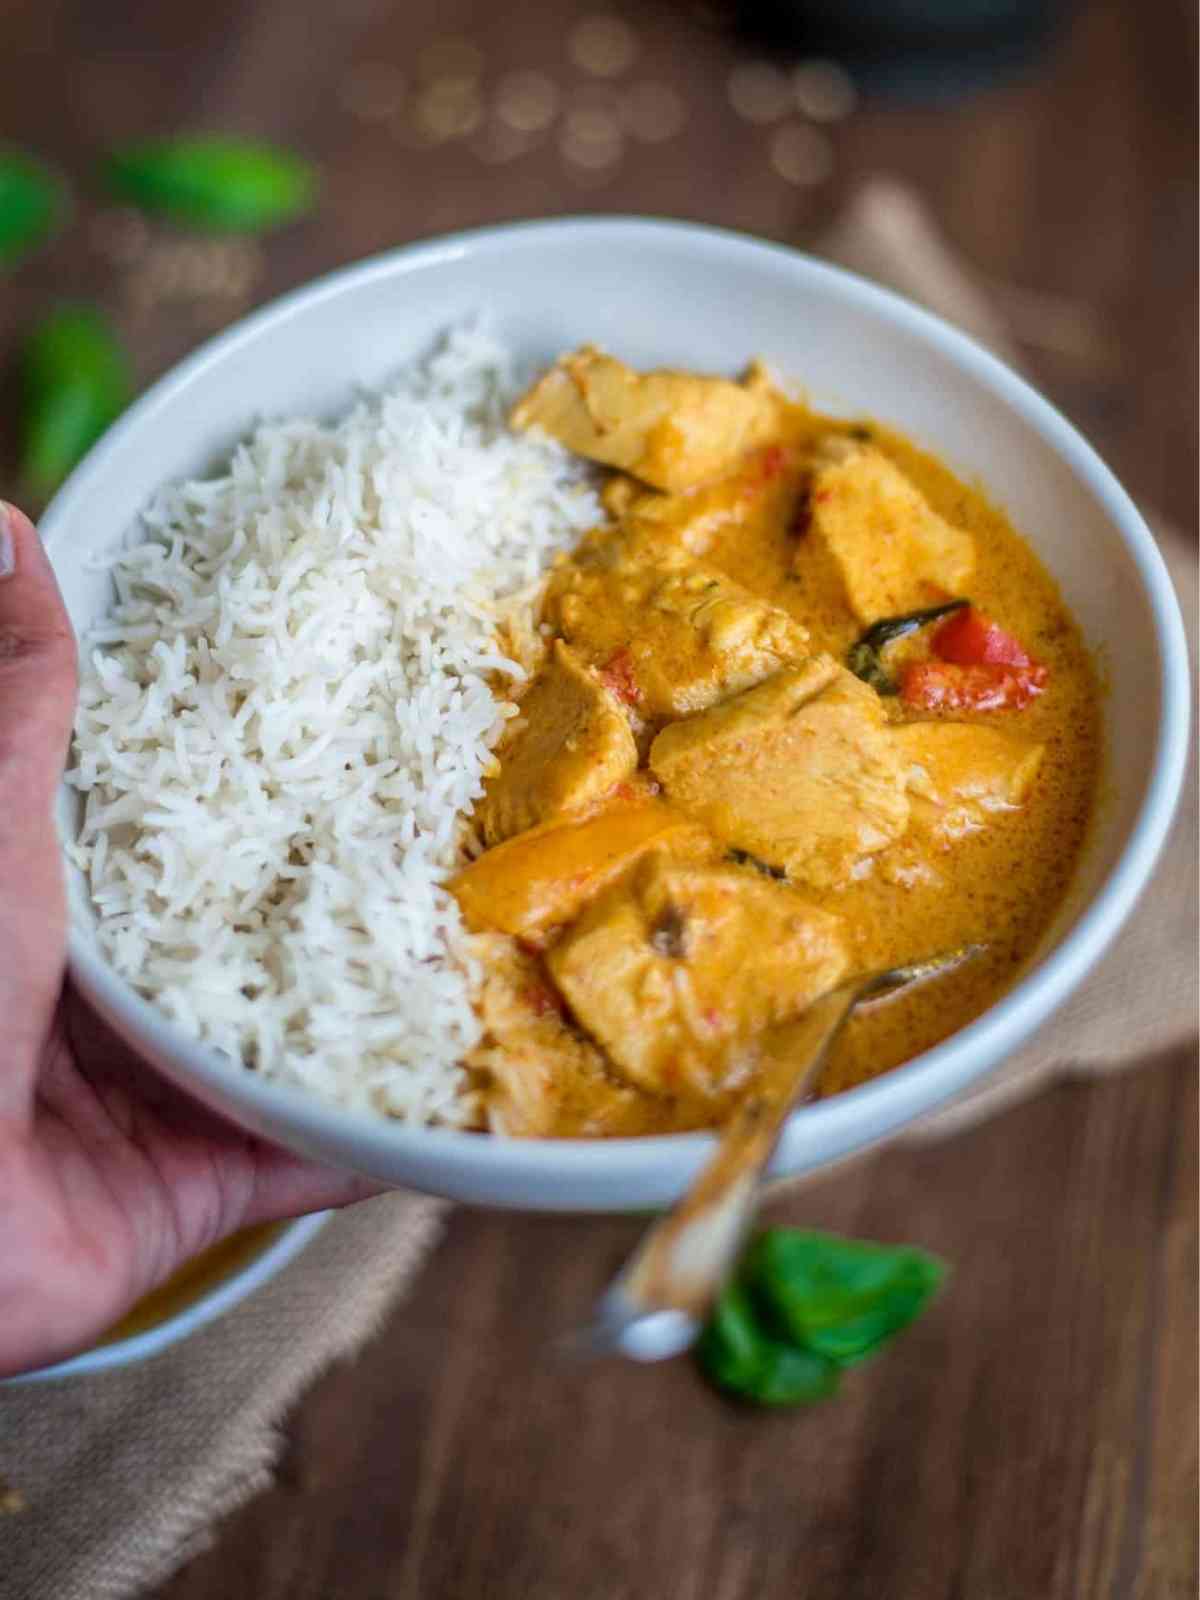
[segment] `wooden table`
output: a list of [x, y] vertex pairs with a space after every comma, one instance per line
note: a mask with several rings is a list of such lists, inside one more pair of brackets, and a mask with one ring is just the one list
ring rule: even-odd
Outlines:
[[[1196, 1093], [1191, 1048], [1087, 1088], [1060, 1088], [947, 1144], [894, 1150], [807, 1188], [776, 1208], [782, 1218], [930, 1246], [957, 1264], [945, 1298], [886, 1358], [852, 1376], [838, 1402], [800, 1414], [750, 1416], [726, 1408], [682, 1362], [656, 1371], [609, 1365], [572, 1377], [546, 1370], [536, 1353], [544, 1329], [573, 1321], [638, 1233], [636, 1222], [458, 1214], [410, 1297], [357, 1362], [326, 1377], [296, 1409], [280, 1483], [219, 1529], [216, 1544], [161, 1589], [161, 1599], [531, 1600], [693, 1597], [697, 1600], [1028, 1600], [1072, 1596], [1151, 1600], [1195, 1594]], [[204, 268], [97, 209], [94, 192], [53, 250], [10, 280], [0, 319], [5, 350], [52, 293], [96, 294], [119, 316], [147, 380], [238, 309], [335, 265], [423, 234], [511, 217], [586, 209], [673, 213], [811, 243], [855, 183], [884, 169], [914, 182], [976, 270], [1003, 290], [1037, 379], [1100, 446], [1132, 491], [1190, 528], [1196, 520], [1195, 11], [1175, 1], [1083, 4], [1057, 50], [1030, 79], [935, 108], [870, 103], [833, 131], [835, 174], [814, 190], [784, 182], [768, 163], [770, 130], [737, 118], [725, 99], [729, 68], [746, 53], [701, 6], [630, 4], [642, 50], [630, 77], [668, 81], [683, 96], [689, 120], [679, 136], [634, 150], [613, 171], [565, 165], [553, 137], [511, 161], [487, 163], [464, 140], [420, 148], [402, 114], [378, 121], [396, 76], [357, 70], [368, 61], [418, 74], [422, 46], [461, 32], [482, 47], [485, 76], [536, 67], [565, 88], [569, 105], [603, 109], [604, 88], [567, 61], [567, 34], [589, 4], [547, 0], [512, 5], [228, 0], [162, 5], [8, 0], [0, 84], [6, 130], [85, 179], [102, 144], [202, 124], [262, 134], [297, 145], [324, 163], [328, 188], [319, 218]]]

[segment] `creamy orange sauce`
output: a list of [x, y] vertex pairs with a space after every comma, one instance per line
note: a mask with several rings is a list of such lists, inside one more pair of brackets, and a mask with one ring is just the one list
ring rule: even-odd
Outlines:
[[[493, 1126], [519, 1133], [604, 1135], [659, 1132], [719, 1122], [745, 1086], [735, 1072], [681, 1082], [670, 1049], [648, 1081], [639, 1083], [636, 1062], [673, 1022], [636, 1009], [607, 1056], [601, 1047], [624, 994], [675, 983], [652, 923], [610, 939], [604, 917], [642, 917], [654, 872], [634, 866], [627, 832], [654, 833], [653, 800], [667, 725], [686, 731], [675, 744], [713, 751], [713, 707], [745, 705], [753, 686], [789, 685], [799, 656], [841, 664], [865, 628], [851, 607], [844, 572], [813, 524], [814, 463], [827, 459], [831, 434], [869, 445], [893, 463], [946, 525], [942, 540], [974, 543], [974, 570], [963, 596], [1016, 638], [1049, 675], [1044, 691], [1023, 708], [948, 715], [1011, 736], [1006, 748], [1044, 749], [1032, 786], [1015, 808], [994, 810], [954, 838], [912, 826], [845, 875], [799, 869], [798, 889], [815, 919], [837, 917], [849, 972], [888, 968], [966, 944], [985, 945], [987, 953], [947, 975], [859, 1009], [834, 1048], [819, 1091], [829, 1095], [898, 1066], [978, 1017], [1015, 981], [1060, 906], [1085, 840], [1100, 778], [1101, 689], [1087, 647], [1054, 581], [996, 504], [900, 435], [870, 422], [837, 422], [777, 397], [766, 445], [760, 405], [754, 449], [735, 451], [724, 475], [669, 498], [644, 487], [668, 479], [690, 447], [688, 433], [659, 423], [631, 476], [613, 475], [601, 494], [623, 543], [613, 581], [610, 528], [598, 529], [554, 570], [543, 607], [544, 630], [565, 638], [586, 665], [558, 708], [580, 728], [556, 756], [575, 787], [578, 810], [553, 815], [537, 808], [453, 884], [469, 926], [491, 938], [480, 1005], [486, 1036], [476, 1061]], [[689, 790], [664, 778], [674, 818], [701, 836], [686, 851], [700, 867], [696, 893], [739, 894], [714, 877], [718, 861], [751, 871], [745, 851], [729, 850], [728, 812], [704, 810], [714, 768], [707, 764]], [[589, 674], [628, 707], [637, 748], [626, 753], [627, 777], [602, 796], [585, 786], [613, 701], [589, 708]], [[577, 392], [559, 380], [550, 392], [555, 436], [602, 461], [620, 460], [611, 435], [595, 431]], [[737, 935], [738, 949], [725, 951], [729, 1015], [743, 1002], [754, 938]], [[680, 616], [699, 617], [705, 608], [726, 627], [724, 654], [698, 651]], [[602, 357], [591, 357], [631, 409], [657, 393]], [[603, 970], [568, 953], [583, 940], [613, 964], [614, 980], [588, 993], [589, 973]], [[786, 820], [796, 820], [801, 766], [776, 761]], [[887, 727], [940, 717], [875, 694]], [[930, 657], [928, 632], [890, 646], [888, 667]], [[802, 815], [801, 846], [830, 814], [822, 790], [819, 806]], [[869, 517], [854, 526], [872, 532], [871, 555], [893, 549]], [[690, 994], [700, 993], [699, 957], [684, 953]], [[713, 450], [712, 412], [700, 410], [705, 450]], [[701, 564], [682, 582], [670, 576], [680, 559]], [[742, 625], [764, 601], [772, 621]], [[627, 464], [644, 442], [620, 436]], [[611, 872], [595, 840], [617, 845]], [[879, 481], [891, 470], [873, 456]], [[770, 393], [752, 376], [751, 394]]]
[[[875, 874], [842, 890], [807, 895], [843, 915], [857, 966], [865, 970], [911, 960], [916, 955], [983, 939], [989, 946], [986, 956], [928, 986], [865, 1007], [852, 1018], [834, 1051], [821, 1087], [824, 1095], [860, 1083], [915, 1056], [970, 1022], [1010, 988], [1062, 901], [1084, 842], [1097, 789], [1101, 754], [1100, 687], [1088, 649], [1050, 574], [1001, 510], [981, 490], [967, 486], [937, 459], [892, 431], [871, 423], [840, 424], [798, 407], [790, 417], [789, 435], [802, 442], [832, 431], [856, 435], [869, 428], [871, 442], [897, 464], [943, 517], [976, 537], [976, 573], [970, 587], [972, 601], [1004, 623], [1050, 671], [1047, 690], [1023, 710], [955, 715], [954, 720], [982, 722], [1045, 744], [1045, 758], [1032, 792], [1020, 810], [993, 818], [988, 827], [942, 851], [934, 862], [943, 886], [901, 888]], [[814, 646], [841, 658], [863, 630], [845, 604], [840, 576], [819, 542], [790, 535], [800, 479], [794, 474], [783, 478], [741, 525], [719, 532], [704, 558], [806, 623]], [[887, 700], [888, 715], [899, 722], [929, 716], [907, 712], [899, 700]], [[893, 649], [892, 662], [903, 659], [903, 643]]]

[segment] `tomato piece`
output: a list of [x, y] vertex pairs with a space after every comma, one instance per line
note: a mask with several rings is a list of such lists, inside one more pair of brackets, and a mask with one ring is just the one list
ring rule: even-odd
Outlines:
[[924, 710], [975, 711], [1021, 710], [1044, 690], [1048, 677], [1047, 669], [1040, 665], [1007, 666], [999, 664], [962, 665], [948, 662], [930, 661], [909, 664], [901, 674], [900, 695], [905, 705]]
[[1049, 669], [1032, 659], [1017, 639], [973, 605], [957, 611], [938, 627], [929, 641], [936, 660], [910, 664], [901, 677], [901, 698], [909, 705], [928, 710], [966, 710], [985, 711], [1023, 708], [1046, 687]]
[[628, 648], [623, 647], [615, 652], [599, 671], [600, 680], [617, 698], [627, 705], [636, 705], [641, 697], [641, 691], [636, 681], [631, 654]]
[[976, 607], [969, 606], [955, 613], [936, 630], [931, 639], [932, 652], [942, 660], [962, 665], [1001, 665], [1021, 668], [1033, 666], [1032, 660], [1019, 641]]

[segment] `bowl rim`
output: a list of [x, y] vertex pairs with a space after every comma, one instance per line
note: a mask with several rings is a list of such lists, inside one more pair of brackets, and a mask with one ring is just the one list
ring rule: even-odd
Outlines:
[[59, 1362], [0, 1380], [0, 1387], [37, 1383], [89, 1375], [139, 1363], [190, 1336], [229, 1311], [281, 1272], [331, 1220], [335, 1212], [327, 1210], [278, 1223], [278, 1231], [259, 1251], [174, 1312], [137, 1334], [94, 1346]]
[[[1120, 857], [1057, 946], [1028, 967], [1010, 990], [964, 1029], [884, 1075], [793, 1113], [783, 1140], [800, 1131], [811, 1144], [844, 1143], [857, 1122], [877, 1130], [850, 1142], [858, 1149], [965, 1088], [986, 1070], [963, 1068], [975, 1053], [996, 1063], [1033, 1033], [1067, 997], [1113, 941], [1150, 878], [1174, 815], [1186, 766], [1190, 712], [1187, 642], [1174, 588], [1152, 534], [1131, 499], [1095, 450], [1053, 405], [991, 352], [941, 318], [892, 291], [798, 250], [731, 230], [676, 219], [627, 215], [578, 215], [485, 226], [409, 243], [332, 271], [278, 297], [200, 346], [156, 381], [102, 437], [55, 495], [41, 522], [50, 557], [110, 460], [181, 391], [244, 344], [327, 300], [354, 293], [375, 282], [530, 243], [547, 246], [570, 235], [605, 235], [614, 246], [672, 242], [722, 265], [752, 259], [820, 286], [824, 292], [884, 318], [933, 348], [1025, 421], [1088, 490], [1122, 540], [1139, 576], [1156, 636], [1161, 712], [1151, 767]], [[683, 1154], [698, 1161], [715, 1139], [711, 1131], [608, 1139], [504, 1139], [455, 1129], [405, 1126], [368, 1112], [338, 1107], [291, 1085], [265, 1082], [184, 1035], [87, 946], [72, 917], [68, 938], [68, 967], [105, 1018], [128, 1035], [159, 1037], [178, 1081], [282, 1127], [276, 1137], [315, 1144], [334, 1127], [359, 1143], [380, 1144], [427, 1172], [431, 1163], [517, 1185], [634, 1182], [656, 1167], [667, 1168]]]

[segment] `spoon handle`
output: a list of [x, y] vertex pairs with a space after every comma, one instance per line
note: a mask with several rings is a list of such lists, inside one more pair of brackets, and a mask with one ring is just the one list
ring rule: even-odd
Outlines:
[[637, 1360], [660, 1360], [687, 1347], [721, 1289], [739, 1253], [756, 1208], [760, 1183], [782, 1128], [797, 1100], [815, 1084], [838, 1032], [864, 990], [862, 977], [829, 991], [794, 1022], [767, 1031], [757, 1040], [749, 1066], [755, 1073], [755, 1088], [742, 1099], [723, 1129], [717, 1150], [683, 1200], [651, 1228], [599, 1304], [597, 1319], [585, 1338], [594, 1353], [617, 1348]]
[[635, 1360], [660, 1361], [689, 1347], [732, 1270], [755, 1212], [761, 1181], [783, 1126], [797, 1101], [816, 1084], [830, 1050], [850, 1012], [860, 1001], [947, 971], [980, 953], [982, 946], [965, 946], [922, 961], [853, 978], [828, 991], [795, 1020], [762, 1033], [751, 1047], [742, 1066], [754, 1083], [725, 1126], [713, 1157], [680, 1202], [648, 1231], [632, 1257], [601, 1299], [593, 1323], [568, 1343], [576, 1353], [597, 1354], [618, 1350]]

